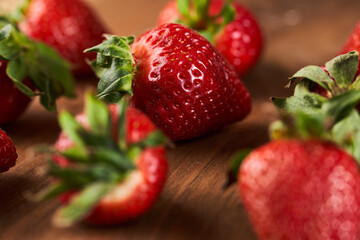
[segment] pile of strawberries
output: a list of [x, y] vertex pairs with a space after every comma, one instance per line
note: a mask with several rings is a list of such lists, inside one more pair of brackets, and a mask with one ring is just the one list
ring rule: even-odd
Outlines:
[[[68, 226], [83, 220], [93, 224], [104, 225], [116, 224], [137, 218], [151, 208], [165, 184], [167, 172], [166, 145], [171, 141], [183, 141], [201, 137], [218, 130], [224, 126], [244, 119], [251, 112], [251, 97], [240, 78], [256, 64], [262, 51], [262, 38], [261, 31], [253, 15], [241, 5], [224, 0], [189, 1], [185, 0], [170, 1], [159, 15], [158, 26], [146, 32], [137, 39], [104, 34], [106, 29], [89, 7], [79, 0], [31, 0], [14, 14], [0, 18], [0, 126], [12, 125], [20, 116], [33, 97], [39, 96], [43, 106], [50, 111], [56, 111], [56, 99], [62, 96], [74, 97], [74, 77], [95, 73], [99, 80], [96, 97], [87, 93], [84, 113], [73, 116], [66, 112], [59, 113], [59, 121], [62, 131], [52, 150], [53, 154], [48, 167], [48, 174], [54, 177], [53, 184], [33, 197], [42, 200], [58, 196], [63, 205], [55, 212], [53, 222], [58, 226]], [[236, 155], [230, 169], [228, 184], [237, 180], [242, 201], [260, 239], [359, 239], [360, 232], [360, 175], [357, 163], [360, 159], [360, 119], [358, 104], [360, 97], [359, 54], [355, 50], [360, 50], [356, 28], [340, 55], [320, 67], [310, 65], [297, 72], [291, 79], [291, 83], [298, 82], [293, 96], [286, 99], [272, 98], [274, 105], [279, 109], [280, 119], [270, 126], [273, 141], [251, 152], [243, 151]], [[6, 134], [0, 129], [0, 171], [3, 172], [14, 166], [17, 156], [14, 145]]]

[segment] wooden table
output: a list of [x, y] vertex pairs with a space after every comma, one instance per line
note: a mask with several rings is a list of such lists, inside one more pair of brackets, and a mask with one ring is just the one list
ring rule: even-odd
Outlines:
[[[51, 226], [50, 221], [53, 211], [59, 204], [56, 200], [40, 203], [29, 202], [23, 197], [26, 192], [36, 192], [48, 183], [48, 179], [38, 174], [38, 168], [46, 162], [45, 157], [34, 155], [34, 145], [53, 143], [60, 132], [55, 114], [47, 113], [35, 100], [21, 120], [5, 129], [16, 144], [19, 156], [16, 167], [0, 175], [0, 239], [185, 239], [256, 239], [241, 203], [236, 188], [232, 187], [225, 192], [221, 189], [232, 154], [239, 149], [259, 146], [267, 141], [267, 125], [276, 118], [276, 111], [268, 100], [270, 96], [286, 96], [292, 92], [283, 88], [289, 76], [302, 66], [309, 64], [321, 64], [336, 55], [359, 18], [360, 2], [356, 0], [306, 0], [300, 1], [278, 0], [245, 0], [241, 2], [250, 8], [258, 17], [263, 27], [266, 43], [262, 60], [258, 66], [243, 79], [253, 98], [253, 111], [245, 121], [227, 127], [212, 135], [196, 140], [178, 144], [177, 148], [168, 151], [170, 169], [167, 183], [158, 201], [148, 213], [136, 221], [116, 227], [99, 228], [80, 224], [68, 229], [58, 229]], [[155, 24], [157, 14], [167, 0], [134, 0], [130, 1], [108, 0], [88, 0], [111, 30], [118, 35], [140, 34]], [[95, 79], [80, 79], [77, 88], [78, 96], [74, 101], [59, 100], [59, 109], [66, 109], [74, 113], [81, 111], [82, 107], [83, 92], [97, 84]]]

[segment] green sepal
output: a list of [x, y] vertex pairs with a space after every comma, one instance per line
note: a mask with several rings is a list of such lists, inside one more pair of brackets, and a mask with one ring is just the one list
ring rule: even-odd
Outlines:
[[359, 56], [358, 52], [354, 51], [353, 51], [346, 54], [340, 55], [334, 58], [325, 64], [326, 69], [329, 71], [330, 75], [334, 77], [336, 83], [339, 88], [347, 88], [353, 81], [357, 72], [357, 71], [359, 64]]
[[295, 80], [300, 79], [307, 79], [319, 85], [328, 91], [333, 91], [331, 90], [335, 88], [335, 83], [321, 67], [309, 65], [301, 69], [290, 78], [290, 82], [289, 85], [293, 83]]
[[176, 1], [177, 3], [177, 8], [180, 14], [187, 18], [190, 18], [190, 0], [178, 0]]
[[51, 199], [64, 193], [69, 191], [73, 190], [73, 188], [65, 183], [63, 182], [59, 182], [61, 183], [56, 183], [52, 185], [35, 194], [30, 194], [26, 197], [33, 201], [43, 201]]
[[[30, 97], [40, 95], [40, 102], [48, 111], [55, 111], [56, 109], [55, 100], [61, 96], [72, 97], [74, 96], [74, 85], [69, 65], [51, 48], [42, 43], [31, 40], [22, 33], [14, 26], [9, 23], [6, 19], [2, 18], [0, 20], [0, 59], [4, 60], [8, 62], [7, 73], [17, 87], [25, 94]], [[27, 77], [30, 78], [37, 89], [39, 93], [35, 93], [21, 82]]]
[[84, 130], [83, 129], [83, 128], [75, 119], [70, 113], [66, 112], [61, 112], [59, 115], [59, 122], [62, 129], [67, 135], [70, 139], [74, 141], [78, 146], [83, 146], [84, 144], [84, 140], [80, 137], [79, 132]]
[[111, 166], [118, 171], [125, 173], [128, 171], [134, 170], [136, 168], [131, 159], [127, 157], [127, 155], [126, 154], [119, 151], [106, 148], [99, 147], [97, 148], [92, 148], [91, 159], [93, 159], [93, 161], [99, 162], [103, 162]]
[[308, 79], [304, 79], [299, 82], [295, 88], [294, 95], [288, 98], [278, 98], [272, 97], [271, 100], [278, 109], [288, 113], [295, 113], [302, 112], [308, 114], [314, 115], [319, 113], [323, 103], [327, 100], [326, 98], [314, 93], [309, 90], [311, 83]]
[[223, 185], [224, 190], [234, 183], [237, 182], [240, 167], [242, 163], [245, 159], [252, 151], [252, 149], [242, 149], [233, 156], [231, 161], [229, 169], [227, 178], [224, 184]]
[[350, 90], [342, 94], [337, 95], [324, 102], [323, 106], [322, 107], [322, 113], [324, 117], [326, 117], [327, 124], [329, 124], [332, 126], [341, 120], [349, 115], [352, 110], [353, 110], [360, 100], [360, 89], [358, 90]]
[[74, 197], [71, 200], [69, 204], [64, 206], [57, 210], [54, 216], [53, 222], [56, 226], [61, 227], [67, 227], [85, 218], [103, 196], [105, 195], [115, 187], [115, 184], [113, 183], [96, 182], [88, 186]]
[[147, 137], [142, 141], [135, 144], [143, 148], [150, 147], [158, 146], [161, 145], [165, 145], [168, 141], [168, 139], [164, 133], [160, 130], [155, 130], [147, 135]]
[[351, 112], [348, 117], [344, 118], [343, 120], [339, 122], [332, 128], [332, 132], [333, 140], [340, 145], [346, 149], [348, 153], [352, 155], [357, 161], [360, 165], [360, 147], [359, 149], [360, 143], [360, 117], [358, 111], [354, 109]]
[[200, 34], [206, 38], [212, 43], [214, 42], [214, 37], [223, 30], [226, 25], [231, 22], [235, 19], [236, 12], [232, 4], [233, 1], [229, 0], [224, 0], [223, 7], [218, 15], [212, 17], [209, 13], [209, 11], [211, 0], [177, 0], [177, 9], [181, 16], [181, 19], [175, 19], [174, 23], [180, 23], [198, 31]]
[[134, 37], [121, 37], [106, 35], [106, 40], [100, 44], [84, 51], [87, 52], [97, 52], [97, 59], [91, 64], [97, 74], [100, 75], [100, 80], [98, 84], [98, 98], [110, 103], [117, 103], [126, 94], [132, 95], [132, 81], [135, 70], [135, 60], [131, 53], [130, 44], [134, 41]]
[[99, 101], [91, 94], [87, 94], [86, 99], [85, 111], [92, 131], [96, 134], [110, 138], [111, 134], [111, 120], [110, 113], [107, 107], [103, 102]]

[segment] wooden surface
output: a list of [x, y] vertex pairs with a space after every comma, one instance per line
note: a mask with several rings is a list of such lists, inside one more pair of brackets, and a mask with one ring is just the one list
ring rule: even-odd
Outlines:
[[[21, 120], [5, 129], [16, 144], [19, 156], [16, 167], [0, 175], [0, 239], [180, 239], [256, 239], [238, 196], [237, 188], [233, 187], [225, 192], [221, 190], [231, 155], [238, 149], [259, 146], [267, 141], [267, 125], [276, 118], [276, 112], [268, 100], [270, 96], [287, 96], [292, 90], [284, 90], [287, 78], [299, 68], [308, 64], [321, 64], [335, 55], [340, 49], [348, 35], [359, 18], [360, 2], [356, 0], [305, 0], [301, 1], [277, 0], [245, 0], [241, 2], [250, 8], [258, 17], [265, 33], [266, 45], [262, 60], [258, 66], [243, 79], [253, 98], [253, 111], [245, 121], [227, 127], [215, 134], [196, 140], [179, 144], [176, 148], [168, 151], [169, 165], [168, 181], [159, 199], [153, 208], [137, 221], [116, 227], [100, 228], [80, 224], [68, 229], [56, 229], [51, 226], [50, 221], [53, 212], [59, 203], [55, 200], [42, 203], [29, 202], [23, 197], [26, 192], [36, 192], [48, 183], [48, 179], [39, 175], [37, 169], [46, 162], [43, 157], [34, 155], [34, 146], [41, 144], [52, 144], [60, 133], [55, 114], [47, 113], [35, 100]], [[155, 24], [157, 14], [167, 0], [134, 0], [130, 1], [108, 0], [88, 0], [104, 21], [112, 32], [121, 35], [138, 35]], [[77, 91], [79, 96], [74, 101], [64, 100], [59, 101], [59, 109], [66, 109], [74, 113], [82, 110], [82, 93], [97, 84], [95, 79], [83, 79], [78, 81]]]

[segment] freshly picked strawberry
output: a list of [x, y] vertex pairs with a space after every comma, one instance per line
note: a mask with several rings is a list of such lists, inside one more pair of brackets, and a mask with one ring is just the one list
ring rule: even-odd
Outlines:
[[166, 179], [167, 167], [164, 144], [166, 140], [164, 136], [143, 113], [132, 107], [127, 107], [124, 101], [114, 105], [107, 106], [99, 100], [89, 95], [86, 100], [86, 114], [77, 115], [76, 119], [66, 112], [60, 114], [59, 119], [63, 131], [55, 144], [56, 153], [49, 166], [49, 172], [56, 180], [53, 185], [37, 196], [44, 200], [61, 194], [61, 200], [65, 205], [56, 211], [54, 218], [55, 225], [64, 227], [71, 225], [81, 220], [94, 224], [103, 225], [116, 224], [134, 219], [145, 213], [152, 206], [162, 189]]
[[[334, 142], [334, 133], [327, 130], [331, 128], [328, 123], [339, 124], [348, 115], [355, 102], [360, 100], [360, 92], [358, 89], [355, 94], [351, 92], [344, 93], [337, 99], [330, 99], [323, 104], [320, 114], [312, 115], [298, 112], [295, 117], [288, 117], [283, 121], [275, 122], [271, 128], [274, 140], [256, 149], [248, 155], [249, 151], [241, 152], [236, 156], [232, 164], [231, 179], [238, 177], [238, 186], [243, 204], [247, 211], [254, 228], [260, 240], [271, 239], [275, 240], [290, 239], [315, 239], [319, 240], [332, 239], [359, 239], [360, 233], [360, 207], [360, 177], [359, 168], [356, 159]], [[360, 121], [352, 124], [360, 125]]]
[[15, 166], [18, 155], [17, 155], [15, 146], [11, 140], [4, 131], [0, 129], [0, 173], [8, 171], [11, 167]]
[[98, 53], [97, 60], [92, 64], [100, 78], [98, 86], [98, 97], [109, 102], [117, 102], [125, 94], [133, 94], [133, 104], [140, 109], [161, 129], [173, 140], [184, 140], [198, 137], [214, 131], [225, 125], [241, 120], [251, 111], [251, 100], [249, 94], [233, 69], [216, 49], [204, 38], [194, 31], [184, 26], [177, 24], [166, 24], [143, 34], [132, 46], [132, 54], [129, 45], [134, 41], [133, 37], [125, 38], [113, 36], [107, 36], [107, 41], [86, 51]]
[[58, 56], [56, 52], [49, 47], [41, 43], [29, 39], [7, 20], [3, 17], [0, 21], [0, 125], [4, 125], [12, 122], [18, 118], [26, 108], [32, 97], [39, 95], [42, 105], [47, 109], [51, 111], [56, 109], [55, 100], [62, 96], [70, 97], [74, 96], [74, 91], [73, 80], [68, 66], [66, 62]]
[[30, 0], [27, 5], [21, 9], [23, 17], [19, 25], [20, 29], [27, 35], [33, 39], [39, 40], [55, 48], [61, 56], [68, 60], [71, 64], [75, 74], [87, 74], [93, 72], [86, 62], [86, 58], [95, 59], [96, 55], [83, 54], [83, 50], [102, 42], [102, 35], [107, 31], [93, 11], [81, 0]]
[[253, 67], [258, 60], [262, 50], [262, 34], [257, 21], [250, 11], [239, 4], [228, 0], [195, 0], [191, 1], [187, 0], [172, 0], [166, 6], [159, 15], [158, 21], [158, 25], [171, 22], [178, 22], [198, 31], [210, 41], [227, 59], [234, 67], [239, 75], [242, 76]]

